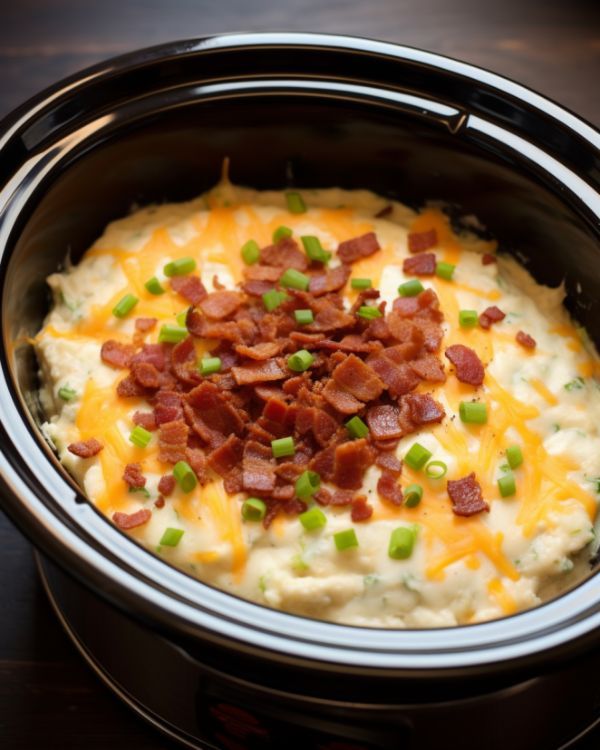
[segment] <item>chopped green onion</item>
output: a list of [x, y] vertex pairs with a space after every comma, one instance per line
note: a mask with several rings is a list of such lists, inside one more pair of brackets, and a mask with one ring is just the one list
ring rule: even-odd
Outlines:
[[295, 492], [297, 496], [302, 499], [308, 499], [319, 490], [320, 484], [320, 477], [318, 473], [312, 471], [306, 470], [297, 478], [295, 485]]
[[159, 544], [163, 546], [176, 547], [179, 543], [181, 539], [184, 534], [184, 530], [170, 527], [168, 527], [164, 532], [160, 540]]
[[145, 282], [144, 286], [148, 292], [154, 295], [161, 295], [166, 291], [159, 281], [157, 277], [153, 275], [149, 280]]
[[151, 496], [149, 491], [144, 487], [128, 487], [128, 492], [132, 493], [136, 493], [144, 495], [146, 498], [150, 498]]
[[281, 240], [288, 237], [292, 236], [293, 232], [288, 226], [280, 225], [274, 232], [272, 238], [275, 244]]
[[112, 311], [113, 315], [118, 318], [123, 318], [136, 306], [138, 302], [138, 298], [131, 294], [127, 294], [116, 304]]
[[436, 460], [428, 463], [426, 467], [425, 472], [428, 477], [432, 479], [439, 479], [445, 476], [448, 469], [447, 465], [442, 461]]
[[511, 471], [497, 480], [498, 488], [501, 496], [506, 497], [514, 495], [516, 492], [516, 485], [514, 476]]
[[249, 498], [244, 501], [241, 510], [241, 514], [244, 520], [251, 521], [260, 521], [266, 516], [267, 507], [264, 501], [258, 498]]
[[372, 320], [383, 316], [382, 312], [377, 308], [373, 306], [360, 306], [356, 313], [358, 316], [368, 320]]
[[177, 323], [180, 327], [186, 327], [186, 321], [187, 317], [188, 309], [187, 309], [183, 311], [176, 315], [176, 319]]
[[421, 293], [424, 289], [422, 283], [417, 279], [413, 279], [402, 284], [398, 288], [398, 293], [403, 297], [408, 297], [415, 296]]
[[63, 386], [58, 389], [58, 397], [67, 402], [72, 400], [78, 394], [75, 390], [69, 386]]
[[299, 325], [306, 325], [310, 324], [314, 322], [314, 315], [311, 309], [301, 309], [299, 310], [295, 310], [294, 314], [296, 321]]
[[306, 207], [304, 202], [301, 196], [298, 192], [286, 192], [286, 198], [288, 210], [292, 213], [298, 214], [306, 212]]
[[129, 441], [135, 445], [140, 448], [146, 448], [151, 440], [152, 436], [151, 432], [139, 425], [137, 425], [131, 432], [129, 436]]
[[287, 365], [289, 369], [295, 372], [304, 372], [313, 364], [315, 357], [310, 352], [305, 349], [302, 349], [289, 356], [287, 360]]
[[250, 239], [242, 246], [241, 250], [241, 254], [244, 261], [247, 265], [251, 265], [256, 263], [259, 259], [260, 255], [260, 249], [258, 244], [254, 239]]
[[360, 417], [354, 416], [344, 424], [352, 438], [358, 439], [366, 437], [369, 431], [368, 427]]
[[460, 402], [459, 413], [461, 421], [465, 423], [476, 424], [483, 424], [487, 422], [487, 407], [485, 403], [477, 402]]
[[321, 509], [317, 507], [314, 507], [299, 515], [299, 519], [305, 529], [309, 531], [318, 529], [324, 527], [326, 524], [327, 520], [325, 515]]
[[331, 258], [331, 253], [327, 252], [324, 250], [318, 237], [314, 236], [302, 236], [301, 238], [306, 254], [310, 260], [323, 263], [327, 263]]
[[272, 453], [275, 458], [279, 458], [289, 456], [293, 456], [295, 453], [295, 446], [293, 437], [289, 436], [271, 441]]
[[478, 322], [478, 315], [477, 311], [473, 310], [459, 310], [459, 325], [464, 328], [467, 328], [476, 326]]
[[410, 468], [418, 471], [422, 469], [432, 456], [432, 453], [420, 444], [418, 443], [414, 443], [406, 454], [404, 460]]
[[222, 364], [222, 360], [218, 357], [208, 357], [200, 359], [200, 370], [202, 375], [206, 376], [220, 371]]
[[388, 550], [389, 557], [393, 559], [406, 559], [410, 557], [413, 551], [416, 535], [416, 527], [401, 526], [393, 530], [390, 539]]
[[361, 290], [368, 289], [372, 287], [372, 280], [368, 278], [352, 278], [351, 281], [351, 288], [354, 289]]
[[197, 481], [196, 475], [189, 464], [185, 461], [178, 461], [173, 468], [173, 474], [182, 490], [187, 493], [192, 491], [196, 487]]
[[438, 277], [449, 281], [452, 279], [454, 271], [456, 266], [453, 264], [441, 261], [436, 263], [436, 270], [435, 272]]
[[293, 268], [288, 268], [282, 275], [279, 280], [279, 283], [286, 288], [293, 288], [298, 290], [307, 291], [309, 287], [310, 280], [308, 276]]
[[335, 545], [338, 551], [342, 551], [359, 546], [358, 540], [354, 529], [350, 529], [335, 533], [333, 537]]
[[584, 386], [584, 381], [582, 377], [578, 376], [573, 380], [565, 384], [564, 388], [569, 392], [582, 389]]
[[174, 325], [166, 324], [161, 327], [159, 332], [158, 341], [160, 343], [177, 343], [184, 340], [189, 334], [189, 333], [186, 327]]
[[282, 302], [289, 297], [285, 293], [272, 289], [263, 294], [262, 298], [265, 309], [270, 312], [275, 309], [282, 304]]
[[190, 257], [184, 257], [167, 263], [164, 267], [163, 272], [168, 277], [183, 275], [190, 273], [196, 268], [196, 261]]
[[519, 467], [523, 462], [523, 455], [520, 446], [516, 445], [512, 445], [507, 448], [506, 453], [507, 460], [509, 465], [511, 469], [515, 469]]
[[423, 489], [420, 485], [415, 483], [407, 486], [404, 490], [404, 503], [406, 507], [414, 507], [418, 506], [421, 501], [423, 494]]

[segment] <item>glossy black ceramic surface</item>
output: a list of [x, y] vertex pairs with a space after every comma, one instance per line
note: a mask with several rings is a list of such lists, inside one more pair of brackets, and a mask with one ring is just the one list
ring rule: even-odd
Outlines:
[[[2, 381], [0, 385], [0, 469], [3, 506], [44, 553], [90, 590], [99, 612], [114, 609], [114, 618], [128, 618], [151, 638], [162, 638], [201, 665], [189, 690], [203, 696], [202, 670], [229, 671], [228, 682], [245, 681], [255, 690], [276, 691], [295, 696], [281, 711], [282, 723], [300, 726], [309, 714], [319, 727], [321, 701], [328, 719], [355, 723], [365, 748], [395, 748], [395, 732], [404, 737], [402, 747], [422, 747], [426, 724], [401, 707], [410, 704], [434, 718], [441, 738], [461, 711], [464, 720], [473, 701], [510, 710], [497, 696], [504, 690], [523, 712], [541, 698], [532, 687], [542, 679], [549, 685], [579, 660], [599, 669], [598, 632], [600, 621], [600, 577], [592, 576], [561, 598], [517, 616], [475, 626], [435, 630], [384, 631], [340, 626], [288, 615], [240, 600], [187, 577], [126, 538], [89, 505], [40, 437], [35, 360], [27, 338], [37, 332], [48, 304], [44, 278], [61, 264], [69, 250], [76, 261], [110, 220], [126, 214], [133, 204], [191, 198], [217, 181], [224, 156], [230, 157], [232, 181], [261, 188], [340, 186], [370, 189], [416, 206], [430, 199], [446, 201], [456, 215], [475, 214], [508, 252], [517, 252], [539, 281], [554, 285], [565, 279], [569, 309], [600, 343], [600, 262], [599, 133], [569, 113], [518, 85], [471, 66], [412, 49], [360, 39], [297, 34], [247, 34], [183, 42], [147, 50], [110, 61], [63, 82], [22, 107], [0, 127], [0, 280], [2, 291]], [[576, 711], [543, 713], [536, 730], [565, 741], [600, 713], [600, 688], [597, 680], [572, 696]], [[378, 735], [375, 710], [387, 705], [394, 724], [391, 736]], [[519, 746], [510, 726], [499, 723], [497, 741]], [[81, 638], [96, 638], [93, 618]], [[279, 747], [257, 737], [249, 747]], [[474, 735], [462, 747], [477, 746]], [[442, 707], [459, 699], [451, 712]]]

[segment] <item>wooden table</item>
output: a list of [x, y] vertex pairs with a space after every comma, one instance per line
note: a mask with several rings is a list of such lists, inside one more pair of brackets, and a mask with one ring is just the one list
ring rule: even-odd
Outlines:
[[[600, 72], [600, 2], [549, 0], [541, 1], [505, 0], [494, 4], [473, 0], [373, 0], [358, 2], [311, 0], [274, 0], [214, 2], [203, 0], [46, 0], [16, 0], [3, 3], [0, 19], [0, 116], [52, 82], [94, 62], [136, 48], [179, 38], [240, 30], [302, 30], [356, 34], [399, 42], [460, 58], [513, 78], [562, 103], [600, 127], [600, 100], [597, 83]], [[173, 747], [138, 720], [106, 690], [84, 664], [56, 622], [37, 580], [30, 545], [0, 512], [0, 578], [3, 604], [0, 608], [0, 747], [10, 750], [36, 749], [87, 750], [157, 750]], [[600, 747], [599, 734], [584, 747]]]

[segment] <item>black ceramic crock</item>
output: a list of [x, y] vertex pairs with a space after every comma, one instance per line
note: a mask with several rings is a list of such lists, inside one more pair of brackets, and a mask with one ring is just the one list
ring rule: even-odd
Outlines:
[[49, 304], [44, 280], [70, 253], [76, 261], [109, 221], [127, 213], [133, 204], [189, 199], [217, 182], [223, 157], [230, 156], [232, 180], [260, 188], [339, 186], [370, 189], [415, 206], [436, 198], [480, 219], [508, 252], [517, 252], [539, 281], [553, 285], [565, 280], [570, 312], [600, 341], [600, 221], [598, 132], [569, 112], [517, 84], [477, 68], [418, 50], [356, 38], [284, 33], [227, 35], [160, 46], [115, 59], [68, 79], [24, 105], [0, 125], [0, 229], [2, 320], [0, 404], [1, 504], [41, 551], [43, 576], [59, 615], [84, 655], [113, 689], [159, 728], [194, 748], [344, 750], [415, 748], [564, 748], [596, 722], [600, 713], [600, 577], [592, 574], [572, 591], [536, 609], [485, 624], [433, 630], [375, 630], [335, 625], [270, 610], [211, 588], [174, 569], [127, 538], [90, 506], [41, 438], [35, 362], [28, 338], [36, 333]]

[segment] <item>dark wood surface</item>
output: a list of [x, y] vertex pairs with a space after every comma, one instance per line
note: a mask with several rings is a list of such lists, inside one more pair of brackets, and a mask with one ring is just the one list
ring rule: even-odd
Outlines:
[[[493, 3], [476, 0], [376, 0], [345, 2], [338, 0], [259, 0], [253, 3], [246, 0], [105, 0], [90, 2], [79, 0], [4, 0], [0, 6], [0, 117], [44, 87], [85, 66], [128, 50], [179, 38], [239, 30], [301, 30], [359, 34], [420, 47], [475, 63], [517, 80], [572, 109], [598, 127], [600, 123], [600, 2], [575, 0], [505, 0]], [[0, 747], [7, 750], [52, 749], [95, 749], [162, 750], [173, 747], [135, 717], [106, 690], [79, 657], [54, 618], [36, 576], [30, 544], [0, 512], [0, 580], [2, 595], [0, 610]], [[585, 744], [585, 748], [600, 747], [600, 735]]]

